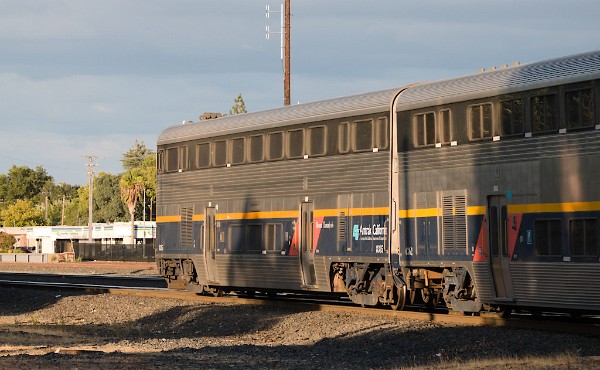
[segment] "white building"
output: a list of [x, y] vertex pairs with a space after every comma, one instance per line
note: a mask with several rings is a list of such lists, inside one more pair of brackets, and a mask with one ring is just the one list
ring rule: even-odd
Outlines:
[[[72, 252], [75, 244], [88, 242], [88, 225], [84, 226], [44, 226], [22, 227], [10, 227], [0, 228], [1, 231], [14, 235], [17, 240], [14, 246], [25, 247], [35, 247], [34, 253], [53, 253]], [[156, 235], [156, 225], [154, 221], [136, 221], [134, 226], [135, 230], [135, 241], [132, 241], [131, 235], [130, 222], [116, 222], [112, 224], [97, 223], [93, 224], [92, 237], [93, 243], [103, 245], [126, 244], [142, 244], [145, 239], [146, 244], [152, 244]]]

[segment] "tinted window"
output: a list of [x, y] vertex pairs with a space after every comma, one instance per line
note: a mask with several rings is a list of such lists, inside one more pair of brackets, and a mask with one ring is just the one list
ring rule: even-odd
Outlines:
[[446, 109], [441, 111], [440, 110], [439, 119], [440, 134], [439, 137], [440, 143], [451, 143], [453, 140], [451, 120], [450, 115], [450, 109]]
[[227, 163], [227, 142], [224, 140], [220, 141], [218, 141], [214, 142], [213, 147], [214, 147], [213, 152], [213, 164], [216, 166], [225, 166]]
[[210, 164], [210, 143], [202, 143], [197, 145], [196, 150], [196, 164], [198, 168], [208, 168]]
[[569, 226], [570, 243], [571, 255], [576, 256], [586, 256], [595, 257], [600, 255], [598, 239], [598, 220], [594, 218], [586, 218], [584, 219], [575, 219], [570, 221]]
[[379, 149], [387, 149], [389, 142], [389, 136], [388, 119], [385, 117], [377, 119], [376, 130], [376, 141], [375, 146]]
[[538, 132], [558, 130], [557, 109], [556, 95], [546, 95], [532, 98], [531, 105], [532, 113], [532, 132]]
[[167, 151], [167, 172], [171, 172], [178, 171], [179, 169], [179, 160], [178, 156], [179, 152], [179, 148], [178, 147], [174, 147], [172, 148], [168, 148]]
[[268, 134], [269, 155], [268, 160], [278, 160], [283, 158], [283, 132], [272, 133]]
[[304, 153], [304, 132], [302, 129], [296, 130], [288, 131], [288, 154], [290, 158], [296, 158], [303, 157]]
[[163, 172], [164, 168], [164, 150], [159, 150], [157, 154], [157, 171], [159, 172]]
[[232, 164], [240, 164], [244, 163], [245, 157], [245, 138], [237, 138], [231, 140], [231, 160]]
[[488, 103], [469, 107], [469, 116], [470, 138], [471, 140], [475, 140], [485, 138], [492, 137], [492, 105]]
[[259, 162], [263, 160], [263, 135], [258, 135], [256, 136], [251, 136], [250, 139], [250, 162]]
[[435, 142], [435, 117], [433, 112], [429, 112], [427, 113], [417, 114], [413, 116], [413, 122], [415, 135], [415, 146], [419, 147], [420, 146], [433, 145]]
[[350, 148], [350, 144], [349, 135], [350, 132], [349, 127], [349, 122], [342, 122], [338, 127], [338, 149], [340, 153], [345, 153], [349, 152]]
[[373, 147], [373, 124], [372, 120], [367, 120], [363, 121], [357, 121], [353, 123], [353, 142], [355, 151], [362, 151], [371, 150]]
[[317, 127], [313, 127], [309, 128], [309, 156], [321, 156], [325, 154], [325, 127], [321, 126]]
[[536, 220], [535, 223], [534, 235], [535, 239], [535, 249], [538, 256], [563, 256], [561, 221], [559, 220]]
[[566, 102], [567, 128], [577, 128], [593, 126], [594, 124], [594, 114], [593, 93], [592, 89], [585, 89], [583, 90], [568, 92], [566, 95]]
[[244, 248], [243, 244], [244, 240], [243, 235], [243, 225], [230, 225], [228, 228], [228, 246], [230, 251], [235, 252], [241, 252]]
[[269, 251], [280, 251], [282, 244], [282, 224], [267, 224], [266, 228], [265, 249]]
[[262, 251], [262, 225], [247, 225], [247, 233], [246, 246], [248, 251]]
[[180, 147], [180, 169], [186, 170], [189, 168], [188, 153], [188, 148], [187, 146], [184, 146]]
[[507, 136], [521, 134], [524, 132], [524, 116], [523, 99], [514, 99], [516, 100], [505, 101], [501, 103], [501, 121], [499, 134], [502, 136]]

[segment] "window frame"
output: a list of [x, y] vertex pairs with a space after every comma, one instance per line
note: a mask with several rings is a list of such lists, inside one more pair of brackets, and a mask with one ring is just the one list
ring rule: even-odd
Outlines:
[[[224, 139], [220, 139], [222, 140], [216, 140], [211, 143], [211, 161], [212, 167], [225, 167], [229, 163], [228, 154], [228, 140]], [[221, 164], [221, 162], [217, 163], [217, 145], [223, 143], [224, 143], [225, 146], [224, 151], [224, 163]]]
[[[472, 104], [467, 107], [468, 135], [469, 141], [478, 141], [485, 140], [493, 138], [494, 132], [495, 121], [494, 117], [494, 106], [491, 102], [487, 101], [482, 103]], [[477, 108], [478, 110], [478, 120], [477, 124], [479, 127], [479, 131], [480, 135], [476, 138], [474, 135], [473, 129], [475, 126], [473, 110]], [[489, 134], [485, 135], [486, 122], [486, 118], [485, 109], [486, 107], [490, 109], [489, 116]]]
[[[275, 131], [273, 132], [269, 132], [267, 135], [267, 148], [268, 150], [267, 161], [276, 161], [281, 160], [285, 158], [285, 143], [286, 139], [285, 138], [284, 131]], [[280, 152], [281, 156], [277, 158], [271, 157], [272, 152], [271, 149], [272, 142], [271, 139], [274, 135], [280, 135], [281, 150]]]
[[[590, 86], [588, 87], [574, 88], [565, 91], [564, 96], [564, 103], [565, 111], [564, 115], [565, 119], [565, 128], [569, 130], [576, 130], [592, 128], [595, 126], [596, 109], [594, 88]], [[591, 119], [589, 125], [583, 125], [584, 119], [584, 115], [583, 108], [581, 103], [577, 104], [578, 110], [578, 125], [570, 126], [570, 116], [569, 95], [576, 93], [578, 94], [578, 98], [581, 99], [582, 92], [586, 91], [590, 93], [589, 101], [591, 106], [591, 113], [590, 111]]]
[[[435, 111], [431, 110], [421, 112], [412, 114], [413, 144], [414, 148], [418, 148], [431, 147], [435, 145], [436, 141], [436, 127], [437, 121]], [[432, 129], [433, 138], [431, 142], [429, 142], [430, 136], [430, 131], [432, 131], [427, 129]], [[431, 124], [428, 117], [432, 118], [433, 122]]]
[[[310, 157], [316, 157], [325, 156], [327, 153], [327, 127], [324, 125], [319, 125], [310, 127], [305, 131], [307, 131], [305, 135], [308, 136], [308, 140], [304, 139], [307, 141], [306, 149], [307, 153]], [[312, 135], [315, 129], [322, 129], [322, 136], [321, 140], [322, 144], [321, 152], [315, 153], [313, 146], [313, 137]]]
[[[199, 169], [203, 169], [210, 168], [212, 159], [211, 158], [211, 143], [209, 142], [202, 142], [196, 144], [195, 159], [196, 168]], [[203, 158], [203, 156], [201, 156], [201, 152], [200, 147], [202, 146], [206, 146], [207, 148], [207, 160], [205, 165], [201, 163], [201, 158]]]
[[[338, 129], [338, 152], [341, 154], [345, 154], [351, 152], [351, 126], [349, 121], [339, 122]], [[345, 140], [346, 148], [343, 147], [344, 142], [341, 140]], [[345, 126], [345, 129], [341, 128]]]
[[[265, 159], [265, 135], [263, 134], [260, 134], [256, 135], [252, 135], [248, 137], [249, 145], [247, 145], [248, 149], [248, 155], [247, 162], [250, 163], [259, 163], [264, 161]], [[253, 144], [254, 138], [257, 138], [260, 137], [261, 143], [260, 147], [261, 147], [260, 159], [255, 160], [253, 157]]]
[[[531, 130], [532, 133], [537, 134], [553, 133], [558, 132], [559, 128], [559, 120], [560, 122], [559, 113], [559, 103], [558, 94], [555, 92], [548, 92], [550, 93], [532, 95], [529, 100], [530, 106]], [[548, 106], [546, 99], [551, 97], [554, 99], [554, 108], [552, 111], [554, 115], [554, 127], [549, 128], [540, 130], [536, 129], [536, 104], [534, 101], [537, 99], [544, 99], [543, 103], [543, 107], [544, 125], [546, 125], [546, 116], [549, 111]]]
[[[374, 147], [374, 121], [371, 117], [366, 119], [362, 119], [353, 121], [351, 128], [352, 129], [351, 140], [352, 151], [357, 153], [361, 152], [365, 152], [372, 151]], [[358, 134], [357, 127], [364, 123], [369, 123], [370, 127], [370, 143], [369, 147], [358, 147]]]
[[[495, 131], [496, 134], [502, 137], [522, 136], [525, 132], [526, 120], [526, 112], [525, 99], [521, 97], [516, 97], [512, 98], [507, 98], [499, 101], [499, 119], [497, 127]], [[513, 130], [516, 128], [515, 121], [515, 114], [511, 113], [514, 111], [515, 104], [517, 101], [521, 101], [521, 110], [520, 114], [521, 122], [521, 131]], [[505, 133], [505, 122], [504, 118], [505, 106], [506, 102], [510, 104], [510, 120], [509, 125], [513, 131], [510, 133]]]
[[[246, 137], [236, 137], [228, 140], [228, 159], [227, 163], [232, 165], [241, 165], [246, 163], [246, 153], [247, 149], [246, 142]], [[242, 153], [242, 161], [234, 161], [234, 158], [239, 159], [240, 158], [235, 158], [236, 142], [240, 140], [243, 144]]]
[[[285, 153], [289, 159], [294, 159], [303, 158], [306, 153], [306, 130], [303, 128], [296, 128], [294, 129], [290, 129], [286, 131], [286, 137], [285, 144], [286, 142], [285, 148], [286, 147]], [[299, 132], [301, 133], [302, 142], [300, 146], [292, 146], [292, 135]], [[292, 153], [292, 148], [296, 149], [300, 149], [300, 154]]]

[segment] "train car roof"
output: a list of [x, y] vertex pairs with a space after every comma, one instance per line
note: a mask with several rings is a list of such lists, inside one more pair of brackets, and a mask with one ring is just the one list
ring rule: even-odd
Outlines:
[[416, 84], [406, 87], [373, 92], [256, 112], [229, 116], [203, 121], [186, 123], [169, 127], [159, 135], [158, 146], [177, 142], [238, 133], [253, 130], [259, 130], [338, 118], [389, 111], [399, 91], [404, 90], [398, 97], [395, 111], [401, 111], [482, 98], [568, 83], [573, 83], [591, 79], [600, 78], [600, 51], [590, 52], [538, 62], [493, 70], [462, 77]]
[[159, 136], [157, 145], [163, 145], [181, 141], [245, 132], [249, 130], [258, 130], [337, 118], [390, 111], [392, 101], [398, 89], [386, 90], [296, 105], [269, 110], [235, 115], [202, 121], [186, 123], [165, 129]]
[[591, 79], [600, 78], [600, 51], [590, 52], [527, 64], [491, 70], [473, 75], [426, 83], [417, 84], [405, 90], [398, 98], [396, 111], [402, 111], [482, 98], [569, 83], [574, 83]]

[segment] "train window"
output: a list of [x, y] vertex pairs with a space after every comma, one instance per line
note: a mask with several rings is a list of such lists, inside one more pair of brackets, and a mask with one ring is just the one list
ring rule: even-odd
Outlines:
[[342, 122], [338, 127], [338, 149], [340, 153], [347, 153], [350, 151], [350, 147], [349, 132], [350, 134], [349, 126], [349, 122]]
[[180, 162], [179, 169], [184, 170], [185, 170], [189, 169], [188, 152], [188, 147], [184, 145], [180, 147], [179, 156]]
[[245, 138], [236, 138], [231, 140], [230, 146], [231, 148], [231, 164], [243, 164], [245, 160]]
[[531, 101], [532, 117], [532, 130], [534, 133], [541, 132], [553, 131], [558, 129], [558, 115], [557, 111], [558, 109], [556, 95], [545, 95], [543, 96], [539, 96], [533, 97]]
[[227, 141], [225, 140], [221, 140], [219, 141], [215, 141], [213, 144], [213, 165], [216, 166], [225, 166], [227, 163]]
[[594, 218], [583, 218], [579, 219], [572, 219], [569, 223], [570, 246], [571, 256], [578, 256], [595, 257], [600, 255], [598, 239], [598, 219]]
[[259, 162], [263, 161], [264, 157], [263, 152], [263, 135], [256, 135], [254, 136], [250, 136], [249, 140], [250, 142], [249, 147], [250, 145], [249, 161], [253, 163]]
[[522, 99], [515, 99], [501, 102], [501, 120], [499, 130], [499, 136], [507, 136], [521, 134], [524, 132], [524, 107]]
[[445, 109], [440, 111], [439, 116], [439, 136], [438, 141], [443, 144], [450, 144], [453, 140], [451, 120], [450, 109]]
[[492, 111], [492, 103], [484, 103], [486, 104], [474, 105], [469, 107], [469, 115], [470, 139], [475, 140], [492, 137], [493, 118]]
[[262, 228], [262, 224], [251, 224], [246, 226], [246, 251], [261, 251], [263, 247]]
[[167, 169], [166, 167], [167, 172], [175, 172], [179, 170], [179, 148], [177, 147], [167, 148]]
[[210, 165], [210, 143], [201, 143], [196, 146], [196, 164], [197, 168], [208, 168]]
[[159, 150], [157, 154], [157, 172], [163, 172], [164, 170], [164, 150]]
[[288, 153], [289, 158], [302, 158], [304, 154], [304, 129], [298, 129], [296, 130], [291, 130], [287, 132], [287, 143]]
[[373, 147], [373, 120], [362, 120], [353, 122], [353, 150], [357, 152], [371, 150]]
[[269, 151], [268, 150], [269, 157], [268, 155], [268, 160], [279, 160], [283, 158], [283, 132], [276, 132], [268, 134], [268, 145]]
[[282, 236], [283, 224], [267, 224], [266, 226], [265, 249], [268, 251], [280, 251], [282, 244]]
[[563, 256], [562, 237], [562, 231], [561, 220], [552, 219], [550, 220], [536, 220], [534, 227], [535, 249], [538, 256]]
[[324, 126], [313, 127], [309, 128], [308, 133], [309, 138], [308, 141], [309, 144], [308, 153], [311, 156], [321, 156], [325, 155], [325, 147], [326, 139], [325, 141], [326, 132]]
[[244, 240], [243, 235], [243, 230], [244, 230], [242, 225], [236, 224], [238, 225], [230, 225], [228, 228], [228, 245], [229, 251], [234, 252], [241, 252], [244, 248], [243, 244]]
[[583, 89], [585, 90], [572, 91], [566, 93], [566, 108], [567, 128], [580, 128], [589, 127], [594, 125], [594, 98], [592, 89]]
[[416, 135], [414, 139], [415, 147], [420, 147], [435, 144], [435, 116], [433, 112], [424, 113], [413, 115], [413, 130]]
[[387, 149], [389, 142], [388, 121], [387, 117], [383, 117], [377, 119], [375, 130], [376, 132], [375, 136], [376, 140], [375, 145], [378, 149]]

